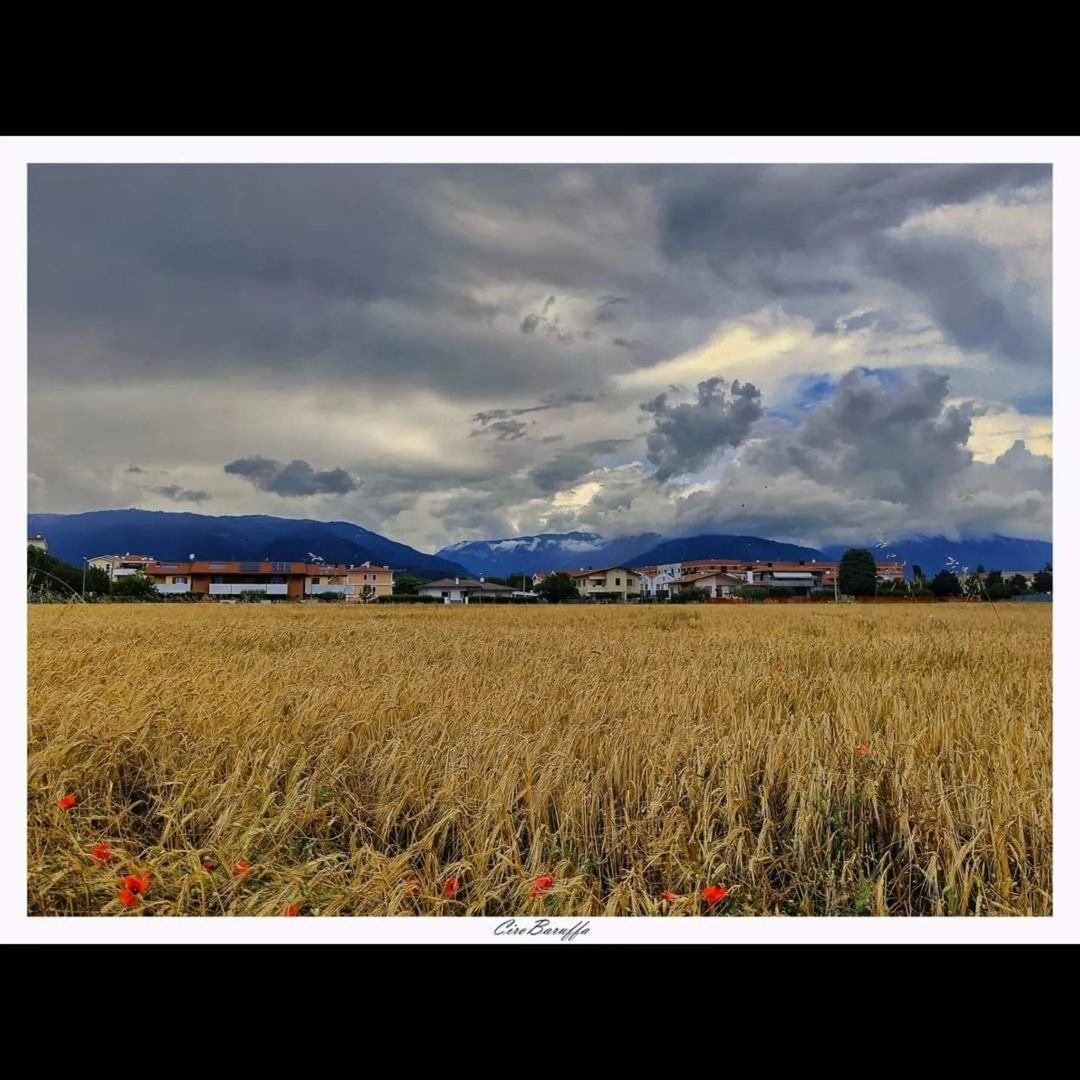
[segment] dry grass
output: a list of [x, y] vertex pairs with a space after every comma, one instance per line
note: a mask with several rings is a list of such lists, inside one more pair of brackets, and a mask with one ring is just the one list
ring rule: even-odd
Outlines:
[[[116, 900], [120, 874], [149, 871], [151, 890], [132, 915], [277, 915], [294, 902], [304, 914], [700, 914], [702, 886], [721, 883], [730, 893], [715, 914], [1051, 914], [1051, 626], [1049, 606], [975, 606], [847, 607], [815, 606], [432, 609], [171, 605], [29, 609], [29, 911], [33, 914], [128, 914]], [[530, 882], [542, 874], [556, 877], [546, 897], [529, 898]], [[115, 856], [102, 866], [89, 853], [103, 841]], [[453, 899], [442, 894], [450, 874], [462, 885]], [[56, 801], [70, 791], [79, 803], [66, 813]], [[237, 877], [230, 869], [243, 858], [252, 869]], [[662, 889], [681, 894], [674, 903], [657, 900]]]

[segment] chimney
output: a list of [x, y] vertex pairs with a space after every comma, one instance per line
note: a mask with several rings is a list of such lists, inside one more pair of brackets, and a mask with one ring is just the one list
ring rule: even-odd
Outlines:
[[460, 585], [460, 579], [459, 577], [455, 577], [455, 585]]

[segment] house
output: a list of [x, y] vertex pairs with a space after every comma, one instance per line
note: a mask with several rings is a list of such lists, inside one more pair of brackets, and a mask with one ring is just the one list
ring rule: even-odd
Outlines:
[[88, 560], [88, 566], [101, 570], [114, 582], [118, 579], [146, 572], [146, 567], [157, 561], [151, 556], [126, 553], [122, 555], [102, 555], [94, 557]]
[[684, 576], [681, 562], [660, 565], [632, 568], [641, 578], [642, 594], [644, 598], [657, 599], [665, 599], [669, 596], [671, 584]]
[[701, 589], [713, 598], [730, 598], [736, 590], [747, 583], [744, 579], [714, 571], [685, 577], [671, 583], [671, 592], [676, 595], [681, 592], [691, 589]]
[[346, 580], [347, 568], [343, 565], [282, 561], [191, 560], [170, 562], [150, 562], [143, 571], [153, 580], [158, 592], [164, 594], [201, 593], [213, 598], [230, 598], [249, 592], [261, 593], [268, 598], [301, 600], [308, 596], [336, 593], [344, 596], [349, 587]]
[[419, 595], [440, 598], [446, 603], [469, 603], [471, 598], [474, 602], [497, 597], [510, 597], [515, 593], [511, 587], [487, 582], [482, 578], [474, 579], [456, 577], [443, 579], [427, 583], [418, 589]]
[[33, 547], [41, 550], [48, 554], [48, 543], [46, 537], [41, 534], [35, 534], [28, 537], [28, 547]]
[[357, 566], [350, 565], [345, 578], [351, 590], [345, 598], [354, 601], [368, 599], [374, 600], [380, 597], [392, 595], [393, 589], [394, 572], [390, 567], [376, 565], [366, 562]]
[[603, 568], [576, 571], [569, 574], [577, 587], [579, 593], [583, 598], [617, 600], [640, 599], [642, 588], [640, 574], [623, 566], [615, 566]]

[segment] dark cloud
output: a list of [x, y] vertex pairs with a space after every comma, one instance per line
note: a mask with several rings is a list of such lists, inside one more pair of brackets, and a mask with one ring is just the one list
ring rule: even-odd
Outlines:
[[525, 416], [530, 413], [544, 413], [547, 409], [560, 408], [567, 408], [571, 405], [578, 405], [590, 402], [596, 401], [595, 394], [565, 393], [550, 394], [538, 405], [530, 405], [526, 408], [490, 408], [473, 415], [473, 421], [482, 424], [487, 424], [497, 420], [508, 420], [512, 417], [519, 416]]
[[1050, 324], [1034, 310], [1030, 284], [1014, 277], [991, 247], [954, 237], [886, 234], [875, 238], [869, 246], [872, 263], [879, 271], [921, 296], [930, 314], [950, 338], [965, 349], [987, 350], [1004, 358], [1021, 362], [1049, 364], [1051, 353]]
[[342, 495], [357, 490], [360, 484], [353, 476], [340, 467], [328, 470], [315, 470], [305, 461], [297, 459], [285, 465], [277, 461], [255, 455], [233, 461], [224, 466], [225, 473], [240, 476], [250, 481], [257, 489], [286, 497], [306, 497], [324, 494]]
[[504, 419], [492, 422], [483, 427], [472, 432], [472, 436], [491, 434], [501, 441], [516, 440], [524, 436], [528, 426], [524, 421]]
[[647, 459], [656, 466], [655, 478], [662, 481], [678, 475], [700, 471], [717, 450], [725, 446], [736, 447], [746, 439], [754, 422], [762, 416], [761, 393], [753, 384], [734, 381], [727, 393], [725, 380], [715, 377], [697, 384], [696, 401], [672, 406], [666, 391], [640, 407], [655, 419], [647, 440]]
[[130, 465], [125, 471], [128, 473], [133, 473], [137, 474], [145, 471], [136, 465]]
[[612, 342], [615, 346], [629, 350], [637, 348], [640, 343], [639, 341], [631, 339], [627, 339], [620, 337], [615, 337]]
[[927, 369], [901, 375], [856, 369], [841, 377], [830, 397], [813, 410], [799, 430], [765, 441], [749, 449], [745, 459], [776, 475], [793, 469], [818, 483], [839, 490], [896, 503], [923, 506], [938, 498], [949, 480], [972, 463], [972, 454], [967, 448], [975, 408], [970, 404], [946, 405], [950, 377]]
[[202, 490], [183, 489], [180, 485], [171, 484], [150, 488], [152, 492], [163, 496], [174, 502], [191, 502], [199, 504], [211, 498], [210, 494]]
[[594, 321], [598, 323], [603, 322], [614, 321], [617, 317], [617, 305], [629, 303], [627, 298], [618, 296], [604, 298], [596, 308], [594, 314]]

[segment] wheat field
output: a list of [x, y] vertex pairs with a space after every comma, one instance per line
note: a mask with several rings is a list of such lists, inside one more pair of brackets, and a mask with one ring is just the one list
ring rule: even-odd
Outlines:
[[528, 915], [1049, 915], [1051, 911], [1051, 622], [1049, 605], [889, 605], [432, 607], [203, 605], [43, 606], [29, 607], [28, 912], [34, 915]]

